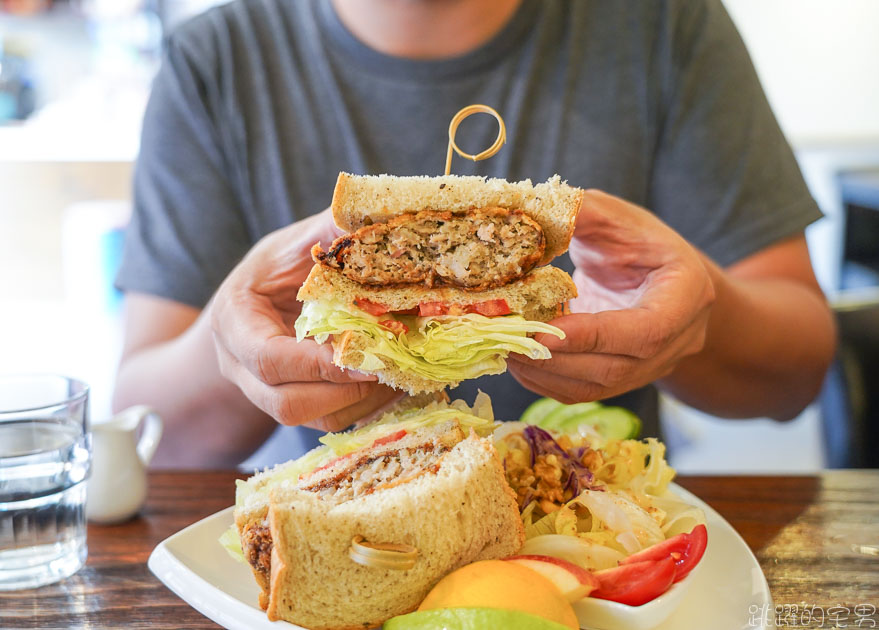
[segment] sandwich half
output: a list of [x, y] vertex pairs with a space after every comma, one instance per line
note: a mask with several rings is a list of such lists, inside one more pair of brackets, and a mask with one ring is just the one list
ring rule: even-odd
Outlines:
[[[460, 401], [432, 403], [424, 408], [388, 413], [377, 422], [349, 432], [324, 436], [324, 445], [294, 461], [240, 482], [236, 493], [235, 528], [223, 543], [239, 549], [261, 587], [260, 602], [270, 620], [286, 620], [314, 630], [345, 630], [377, 627], [388, 618], [414, 610], [434, 584], [447, 573], [474, 560], [498, 558], [514, 554], [525, 540], [515, 498], [490, 439], [486, 437], [496, 425], [491, 418], [490, 404], [482, 394], [472, 409]], [[413, 557], [405, 566], [351, 559], [354, 538], [376, 545], [404, 545]]]
[[298, 340], [312, 335], [320, 344], [332, 338], [336, 365], [378, 375], [380, 381], [413, 394], [436, 391], [482, 375], [503, 373], [509, 352], [519, 352], [536, 359], [550, 358], [550, 352], [531, 337], [540, 332], [564, 337], [562, 331], [545, 323], [562, 314], [567, 301], [576, 296], [576, 288], [567, 273], [544, 264], [568, 249], [583, 192], [560, 181], [557, 176], [543, 184], [458, 176], [432, 177], [356, 176], [341, 173], [335, 190], [332, 209], [337, 226], [353, 231], [333, 242], [325, 252], [318, 243], [311, 252], [317, 263], [296, 297], [306, 303], [295, 326]]

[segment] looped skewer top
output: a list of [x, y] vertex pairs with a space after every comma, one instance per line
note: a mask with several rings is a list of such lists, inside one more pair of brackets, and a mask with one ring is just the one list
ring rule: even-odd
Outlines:
[[[491, 107], [481, 104], [474, 104], [463, 108], [451, 120], [449, 128], [449, 141], [445, 169], [445, 176], [450, 174], [453, 151], [461, 157], [475, 161], [486, 159], [496, 154], [506, 141], [506, 133], [505, 124], [499, 113]], [[465, 118], [475, 113], [486, 113], [491, 115], [498, 121], [499, 127], [498, 135], [491, 147], [475, 155], [464, 153], [456, 144], [454, 138], [459, 125]]]
[[360, 535], [353, 537], [349, 557], [356, 563], [369, 567], [396, 570], [407, 570], [413, 568], [418, 554], [417, 549], [409, 545], [390, 543], [374, 543], [368, 542]]

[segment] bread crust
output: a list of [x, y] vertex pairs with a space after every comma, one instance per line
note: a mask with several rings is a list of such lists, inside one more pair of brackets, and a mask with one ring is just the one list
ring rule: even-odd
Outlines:
[[542, 226], [546, 239], [546, 248], [539, 264], [546, 264], [568, 249], [584, 193], [582, 189], [570, 186], [557, 175], [542, 183], [535, 185], [529, 180], [510, 182], [501, 179], [472, 176], [402, 177], [387, 175], [363, 176], [341, 172], [338, 177], [331, 206], [335, 224], [348, 233], [367, 225], [386, 222], [399, 214], [429, 210], [459, 212], [474, 208], [493, 206], [510, 209], [520, 209]]

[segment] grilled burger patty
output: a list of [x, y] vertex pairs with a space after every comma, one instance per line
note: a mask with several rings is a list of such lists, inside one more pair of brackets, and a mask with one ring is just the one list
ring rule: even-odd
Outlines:
[[542, 258], [545, 247], [545, 237], [539, 224], [519, 210], [489, 207], [458, 213], [429, 210], [397, 216], [388, 222], [366, 226], [349, 235], [336, 239], [327, 253], [316, 246], [313, 252], [316, 261], [326, 266], [338, 269], [351, 280], [366, 285], [423, 285], [429, 288], [448, 285], [474, 290], [482, 290], [502, 286], [530, 271]]

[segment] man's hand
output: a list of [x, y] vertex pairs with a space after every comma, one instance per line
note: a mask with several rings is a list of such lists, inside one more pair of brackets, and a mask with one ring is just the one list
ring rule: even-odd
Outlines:
[[553, 355], [548, 361], [532, 360], [517, 354], [510, 355], [509, 370], [524, 387], [566, 403], [607, 398], [647, 384], [670, 374], [682, 359], [702, 349], [715, 292], [711, 277], [700, 253], [654, 215], [635, 205], [599, 191], [590, 190], [585, 193], [569, 252], [576, 268], [573, 278], [580, 294], [571, 304], [572, 314], [552, 321], [568, 335], [562, 341], [550, 335], [538, 335], [538, 340], [549, 348]]
[[329, 210], [276, 231], [262, 239], [224, 281], [211, 303], [211, 321], [220, 369], [223, 375], [237, 385], [251, 402], [284, 425], [304, 424], [328, 431], [338, 430], [371, 413], [399, 397], [401, 393], [377, 384], [374, 376], [342, 370], [332, 363], [333, 350], [329, 344], [319, 345], [312, 340], [296, 341], [292, 326], [302, 307], [295, 297], [313, 264], [308, 250], [318, 241], [327, 244], [340, 234], [333, 224]]

